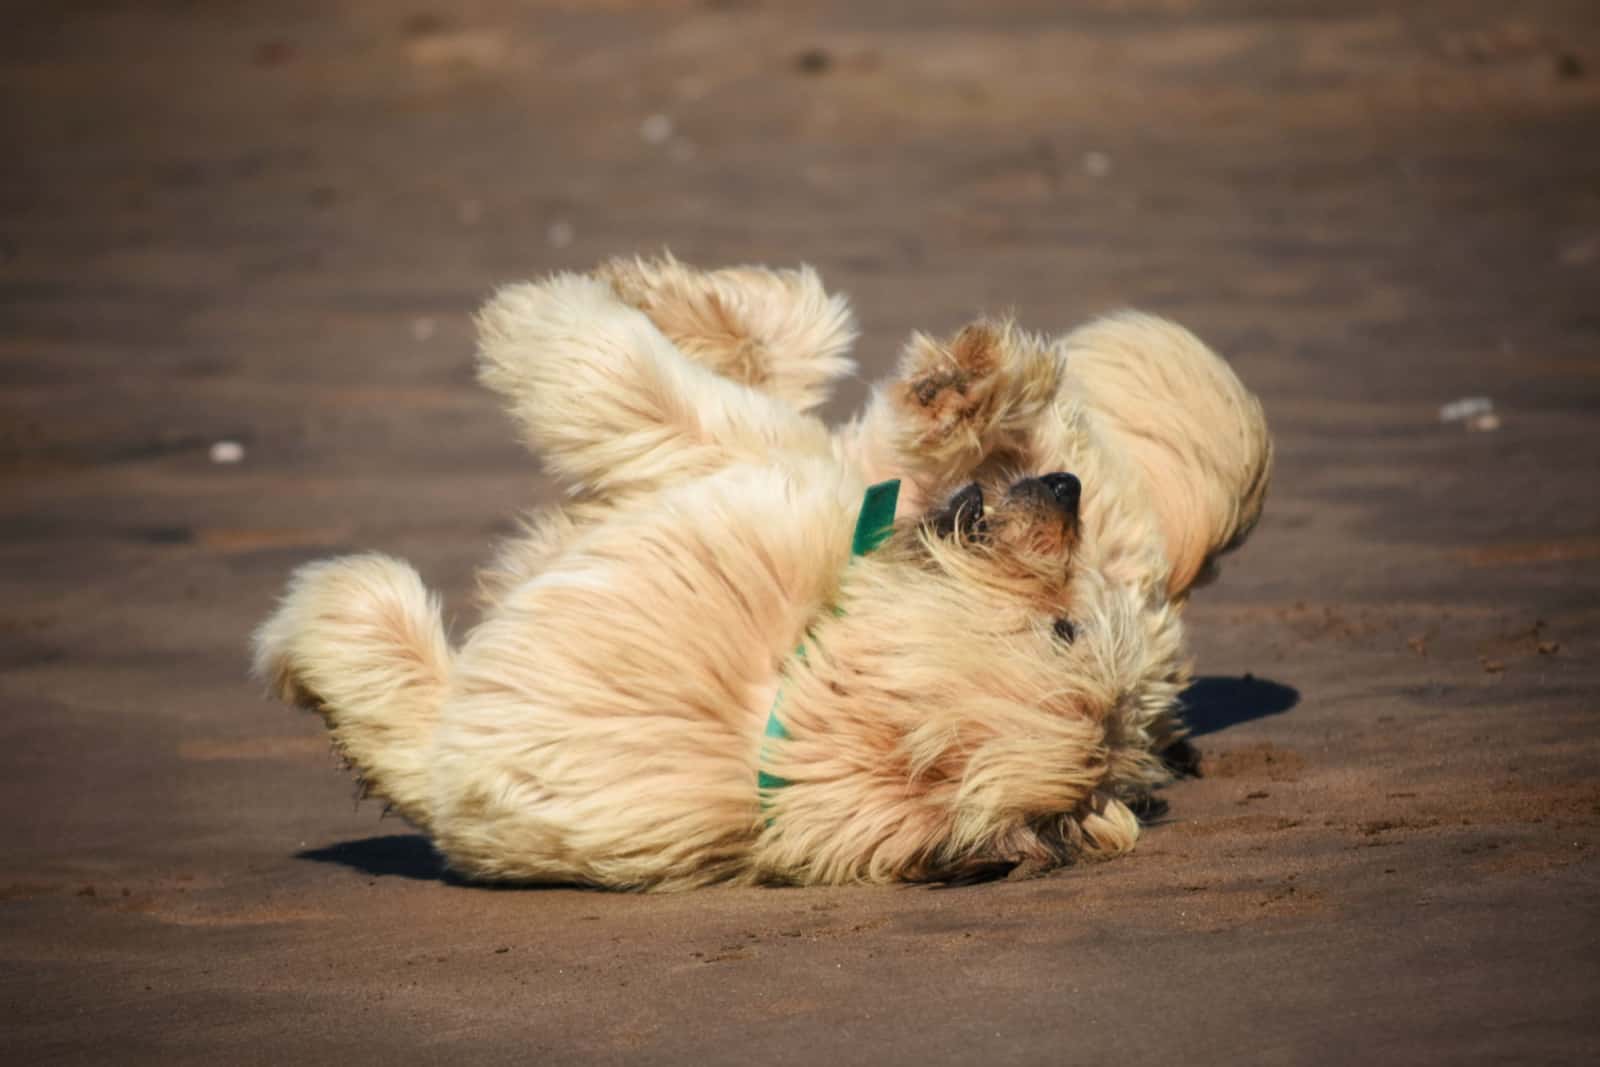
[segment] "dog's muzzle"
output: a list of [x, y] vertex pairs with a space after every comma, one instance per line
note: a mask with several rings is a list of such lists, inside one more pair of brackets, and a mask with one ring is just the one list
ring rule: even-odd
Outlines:
[[1074, 475], [1066, 472], [1056, 472], [1033, 478], [1024, 479], [1012, 485], [1010, 493], [1013, 497], [1034, 499], [1058, 509], [1071, 519], [1077, 519], [1082, 488], [1080, 480]]

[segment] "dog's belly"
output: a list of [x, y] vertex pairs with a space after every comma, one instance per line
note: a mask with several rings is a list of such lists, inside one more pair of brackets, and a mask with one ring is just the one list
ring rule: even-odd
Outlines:
[[849, 553], [828, 531], [806, 531], [786, 492], [787, 524], [750, 514], [755, 486], [744, 485], [735, 501], [720, 493], [689, 494], [691, 522], [675, 507], [633, 522], [610, 523], [584, 538], [542, 574], [511, 592], [460, 650], [450, 696], [441, 712], [433, 771], [436, 842], [455, 865], [477, 876], [638, 886], [711, 881], [740, 874], [761, 823], [756, 778], [761, 733], [777, 686], [777, 672], [821, 594], [788, 578], [831, 574], [824, 560], [794, 558], [802, 553]]

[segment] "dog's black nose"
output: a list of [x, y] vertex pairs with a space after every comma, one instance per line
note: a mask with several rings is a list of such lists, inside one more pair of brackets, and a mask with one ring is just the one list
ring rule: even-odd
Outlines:
[[1057, 501], [1064, 509], [1075, 514], [1077, 510], [1081, 494], [1081, 482], [1074, 474], [1058, 472], [1042, 476], [1040, 480], [1047, 486]]

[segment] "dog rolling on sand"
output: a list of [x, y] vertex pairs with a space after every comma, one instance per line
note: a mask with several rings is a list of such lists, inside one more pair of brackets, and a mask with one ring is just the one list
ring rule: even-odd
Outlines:
[[[1023, 863], [1035, 868], [1127, 851], [1139, 832], [1132, 806], [1168, 777], [1158, 753], [1182, 734], [1176, 699], [1188, 676], [1179, 612], [1191, 585], [1256, 522], [1267, 482], [1271, 450], [1259, 407], [1217, 357], [1182, 329], [1146, 316], [1114, 316], [1053, 342], [1000, 322], [978, 322], [944, 343], [918, 336], [858, 419], [834, 433], [809, 413], [844, 372], [854, 331], [847, 308], [807, 271], [697, 271], [668, 259], [609, 263], [593, 276], [564, 275], [503, 290], [479, 316], [482, 379], [503, 396], [568, 499], [533, 518], [483, 575], [484, 620], [452, 649], [434, 601], [409, 566], [376, 554], [306, 565], [256, 639], [256, 669], [285, 700], [318, 710], [368, 787], [428, 834], [455, 870], [477, 879], [675, 890], [719, 881], [824, 883], [970, 879]], [[898, 517], [884, 508], [886, 479], [901, 484]]]

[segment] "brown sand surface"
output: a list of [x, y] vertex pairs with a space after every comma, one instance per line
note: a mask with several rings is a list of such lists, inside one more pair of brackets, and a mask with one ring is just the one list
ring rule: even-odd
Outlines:
[[[1596, 1062], [1600, 1052], [1600, 124], [1600, 13], [1592, 2], [1148, 0], [974, 4], [713, 2], [161, 3], [12, 4], [0, 38], [0, 627], [0, 1056], [7, 1062], [668, 1062], [733, 1064], [995, 1062]], [[1259, 533], [1188, 612], [1201, 681], [1192, 698], [1203, 775], [1178, 782], [1131, 858], [960, 889], [718, 890], [672, 897], [481, 889], [444, 879], [424, 841], [353, 794], [314, 721], [263, 701], [246, 678], [246, 639], [297, 562], [372, 547], [412, 559], [466, 627], [472, 569], [548, 487], [471, 371], [470, 312], [496, 284], [664, 244], [695, 263], [810, 261], [860, 309], [864, 377], [883, 372], [909, 329], [949, 330], [982, 310], [1014, 307], [1029, 326], [1054, 331], [1126, 303], [1178, 317], [1227, 354], [1264, 401], [1278, 440], [1277, 477]], [[1441, 404], [1492, 397], [1493, 429], [1440, 421]], [[210, 461], [219, 440], [243, 445], [240, 463]], [[839, 418], [863, 399], [853, 381], [830, 409]]]

